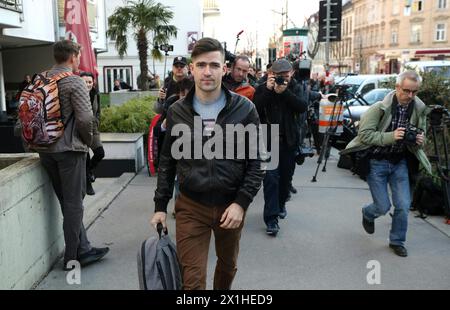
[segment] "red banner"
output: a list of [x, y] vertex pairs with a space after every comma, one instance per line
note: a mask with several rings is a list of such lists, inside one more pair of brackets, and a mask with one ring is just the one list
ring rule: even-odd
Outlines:
[[98, 76], [97, 66], [94, 52], [92, 46], [87, 15], [87, 0], [65, 0], [65, 7], [64, 16], [66, 27], [66, 39], [76, 42], [82, 46], [81, 59], [79, 70], [92, 73]]

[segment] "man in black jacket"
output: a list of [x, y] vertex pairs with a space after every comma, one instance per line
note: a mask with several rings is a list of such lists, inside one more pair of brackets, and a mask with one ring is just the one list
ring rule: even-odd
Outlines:
[[268, 145], [271, 145], [270, 152], [274, 152], [274, 147], [278, 147], [279, 155], [279, 163], [277, 168], [267, 172], [264, 181], [264, 197], [265, 201], [264, 212], [264, 220], [267, 226], [266, 233], [275, 237], [279, 231], [278, 218], [286, 218], [286, 210], [285, 205], [289, 192], [291, 182], [295, 167], [295, 160], [296, 150], [299, 143], [299, 132], [297, 126], [297, 118], [299, 114], [305, 112], [307, 108], [307, 104], [304, 99], [300, 96], [301, 92], [299, 86], [293, 78], [293, 68], [289, 61], [281, 59], [274, 62], [266, 83], [259, 86], [256, 91], [254, 101], [256, 106], [262, 123], [270, 125], [269, 130], [272, 125], [279, 125], [279, 144], [274, 146], [270, 140]]
[[[253, 157], [247, 151], [244, 157], [229, 158], [229, 147], [243, 146], [245, 150], [255, 148], [254, 141], [244, 134], [244, 139], [236, 141], [221, 140], [229, 126], [242, 125], [258, 128], [260, 121], [254, 104], [244, 97], [228, 91], [222, 84], [222, 78], [226, 70], [224, 49], [216, 39], [204, 38], [197, 42], [192, 53], [191, 71], [194, 77], [195, 85], [188, 95], [175, 103], [167, 110], [167, 132], [160, 159], [157, 186], [154, 199], [156, 212], [151, 220], [153, 227], [160, 223], [166, 226], [167, 205], [172, 196], [175, 174], [177, 173], [181, 193], [175, 204], [177, 253], [181, 264], [184, 289], [205, 289], [208, 252], [212, 229], [215, 237], [216, 253], [218, 257], [214, 279], [214, 289], [230, 289], [236, 272], [240, 238], [246, 210], [259, 190], [264, 175], [259, 154]], [[222, 141], [223, 151], [227, 151], [226, 157], [220, 154], [209, 160], [205, 150], [209, 143], [217, 139]], [[215, 145], [216, 150], [222, 146], [220, 142]], [[198, 155], [198, 144], [203, 147]], [[187, 139], [187, 143], [178, 144], [181, 141]]]

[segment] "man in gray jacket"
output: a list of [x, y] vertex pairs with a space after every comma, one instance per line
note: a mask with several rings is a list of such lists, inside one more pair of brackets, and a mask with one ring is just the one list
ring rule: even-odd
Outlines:
[[[91, 246], [87, 238], [85, 229], [82, 222], [83, 216], [83, 199], [85, 195], [86, 183], [86, 155], [93, 138], [93, 114], [88, 91], [84, 81], [78, 76], [72, 75], [57, 81], [62, 117], [65, 127], [63, 136], [54, 143], [47, 147], [34, 148], [39, 154], [41, 162], [50, 177], [54, 189], [60, 203], [63, 215], [63, 225], [65, 244], [64, 264], [63, 269], [69, 270], [68, 263], [76, 260], [83, 266], [99, 260], [108, 252], [110, 248], [95, 248]], [[68, 72], [77, 72], [80, 63], [81, 51], [81, 45], [65, 40], [55, 43], [54, 48], [54, 57], [57, 64], [47, 73], [49, 77]]]

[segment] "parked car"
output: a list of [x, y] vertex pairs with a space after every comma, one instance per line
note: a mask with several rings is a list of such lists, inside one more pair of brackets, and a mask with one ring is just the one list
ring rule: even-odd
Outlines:
[[414, 69], [418, 71], [429, 72], [434, 72], [439, 74], [443, 74], [444, 76], [450, 80], [450, 61], [436, 60], [438, 61], [418, 61], [408, 62], [405, 64], [405, 68], [409, 67]]
[[356, 122], [359, 121], [363, 113], [369, 109], [371, 105], [375, 103], [384, 99], [386, 95], [393, 91], [392, 89], [382, 88], [378, 89], [374, 89], [363, 96], [361, 100], [353, 99], [348, 102], [348, 108], [343, 111], [344, 118], [351, 119], [352, 122]]
[[362, 96], [374, 89], [381, 88], [391, 79], [396, 77], [396, 75], [350, 75], [340, 80], [335, 84], [341, 85], [345, 85], [349, 86], [347, 90], [354, 95], [358, 95]]

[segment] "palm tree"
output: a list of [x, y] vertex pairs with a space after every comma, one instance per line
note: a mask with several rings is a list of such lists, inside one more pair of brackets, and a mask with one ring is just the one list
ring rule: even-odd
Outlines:
[[152, 56], [163, 57], [158, 49], [159, 44], [167, 44], [172, 36], [177, 37], [177, 28], [169, 23], [173, 17], [173, 13], [168, 7], [158, 3], [155, 4], [153, 0], [138, 0], [134, 1], [128, 0], [125, 6], [117, 8], [114, 13], [108, 19], [109, 30], [107, 32], [108, 37], [116, 41], [115, 45], [121, 59], [127, 53], [128, 43], [127, 31], [132, 30], [136, 41], [139, 54], [140, 66], [141, 71], [139, 84], [142, 85], [142, 90], [148, 90], [147, 78], [148, 66], [147, 57], [148, 59], [149, 35], [152, 35], [151, 44], [153, 45], [152, 52]]

